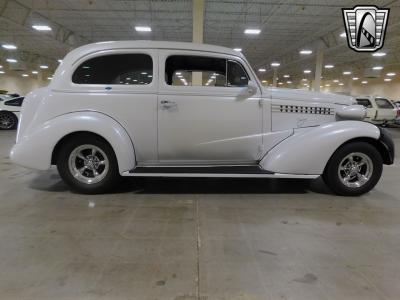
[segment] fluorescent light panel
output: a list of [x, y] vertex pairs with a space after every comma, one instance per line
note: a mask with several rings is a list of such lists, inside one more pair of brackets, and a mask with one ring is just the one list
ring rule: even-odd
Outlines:
[[260, 33], [262, 31], [259, 29], [246, 29], [244, 32], [245, 34], [249, 34], [256, 35]]
[[50, 31], [52, 30], [51, 27], [50, 27], [46, 25], [33, 25], [32, 28], [36, 29], [34, 30], [43, 31]]
[[9, 50], [13, 50], [17, 49], [17, 46], [10, 44], [4, 44], [1, 46], [5, 49]]
[[135, 26], [135, 30], [139, 32], [150, 32], [152, 31], [151, 27], [145, 26]]
[[311, 50], [303, 49], [305, 50], [301, 50], [299, 53], [303, 55], [308, 55], [312, 54], [312, 50]]

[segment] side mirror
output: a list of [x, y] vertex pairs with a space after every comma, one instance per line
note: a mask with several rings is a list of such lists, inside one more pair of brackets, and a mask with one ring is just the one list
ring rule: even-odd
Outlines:
[[245, 98], [250, 97], [257, 93], [258, 87], [256, 83], [252, 81], [249, 81], [247, 86], [243, 87], [239, 95], [241, 98]]

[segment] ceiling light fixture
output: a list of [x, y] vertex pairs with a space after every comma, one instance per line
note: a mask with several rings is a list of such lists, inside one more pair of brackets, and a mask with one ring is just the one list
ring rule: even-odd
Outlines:
[[43, 69], [48, 69], [48, 66], [46, 65], [40, 65], [40, 68]]
[[336, 79], [332, 81], [335, 83], [338, 83], [340, 81]]
[[373, 53], [372, 56], [377, 57], [381, 57], [386, 56], [386, 53], [384, 52], [375, 52], [377, 53]]
[[261, 72], [266, 72], [266, 69], [264, 68], [259, 68], [258, 71]]
[[292, 81], [288, 81], [285, 83], [290, 84], [292, 83]]
[[51, 31], [52, 29], [52, 28], [46, 25], [33, 25], [32, 28], [39, 31]]
[[17, 63], [18, 61], [17, 60], [12, 58], [10, 58], [6, 59], [7, 62], [12, 63]]
[[355, 81], [358, 80], [360, 79], [357, 77], [354, 77], [351, 79]]
[[22, 77], [28, 77], [30, 75], [26, 74], [22, 74]]
[[17, 49], [17, 46], [10, 44], [4, 44], [1, 46], [5, 49], [9, 50], [13, 50]]
[[282, 76], [285, 78], [289, 78], [291, 76], [287, 74]]
[[345, 71], [344, 70], [343, 75], [349, 75], [353, 73], [350, 71]]
[[383, 66], [375, 66], [371, 69], [376, 70], [382, 70], [383, 68]]
[[0, 71], [0, 74], [5, 74], [5, 72], [4, 71]]
[[269, 65], [271, 65], [271, 67], [279, 67], [280, 65], [280, 63], [278, 62], [273, 62]]
[[30, 73], [34, 74], [38, 74], [38, 71], [33, 71]]
[[147, 26], [135, 26], [135, 30], [138, 32], [150, 32], [152, 31], [151, 27]]
[[246, 34], [257, 35], [262, 31], [259, 29], [245, 29], [244, 33]]
[[304, 70], [303, 72], [306, 74], [310, 74], [311, 72], [311, 70]]
[[344, 85], [344, 83], [340, 83], [337, 85], [342, 86]]
[[242, 50], [242, 48], [235, 48], [232, 50], [239, 52], [243, 51]]
[[360, 83], [365, 84], [369, 83], [367, 82], [369, 81], [363, 81]]
[[392, 77], [396, 75], [396, 73], [392, 72], [390, 72], [385, 75]]
[[309, 55], [313, 53], [313, 51], [311, 50], [300, 50], [300, 52], [299, 53], [303, 55]]
[[334, 65], [330, 64], [328, 64], [324, 66], [327, 70], [328, 69], [334, 68]]
[[384, 80], [385, 82], [389, 82], [393, 79], [389, 78], [385, 78]]
[[340, 37], [345, 38], [347, 36], [346, 33], [347, 32], [342, 32], [340, 35]]

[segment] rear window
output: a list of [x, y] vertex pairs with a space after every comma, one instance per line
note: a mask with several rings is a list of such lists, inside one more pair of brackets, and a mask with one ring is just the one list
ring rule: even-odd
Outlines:
[[357, 103], [360, 105], [362, 105], [367, 108], [372, 108], [372, 105], [369, 99], [356, 99]]
[[77, 68], [72, 77], [73, 83], [80, 84], [100, 84], [131, 85], [146, 85], [152, 83], [153, 71], [153, 65], [152, 58], [146, 54], [116, 54], [97, 57], [88, 60], [83, 63]]
[[391, 104], [389, 100], [382, 98], [376, 98], [375, 101], [378, 107], [384, 109], [392, 109], [394, 108], [392, 104]]

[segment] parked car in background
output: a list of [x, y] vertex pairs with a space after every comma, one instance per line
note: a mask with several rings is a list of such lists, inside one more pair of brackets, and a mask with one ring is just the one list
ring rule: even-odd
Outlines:
[[18, 97], [13, 97], [13, 95], [0, 95], [0, 130], [14, 129], [17, 127], [21, 108], [24, 98], [20, 96]]
[[367, 110], [367, 115], [365, 120], [376, 124], [384, 125], [394, 123], [397, 116], [397, 110], [394, 106], [391, 101], [383, 97], [373, 96], [356, 96], [356, 100], [359, 105], [363, 105]]
[[119, 41], [91, 44], [77, 48], [67, 55], [57, 69], [49, 86], [31, 92], [24, 102], [16, 143], [9, 154], [12, 161], [26, 167], [45, 170], [56, 164], [62, 178], [72, 189], [85, 193], [100, 193], [109, 190], [121, 176], [275, 178], [293, 178], [312, 179], [321, 176], [334, 192], [341, 195], [360, 195], [372, 189], [381, 177], [383, 164], [393, 164], [394, 144], [387, 131], [367, 122], [362, 122], [367, 110], [349, 96], [279, 88], [264, 88], [242, 53], [223, 47], [202, 44], [148, 41]]
[[397, 114], [396, 116], [395, 123], [396, 125], [400, 125], [400, 101], [393, 101], [393, 104], [397, 110]]

